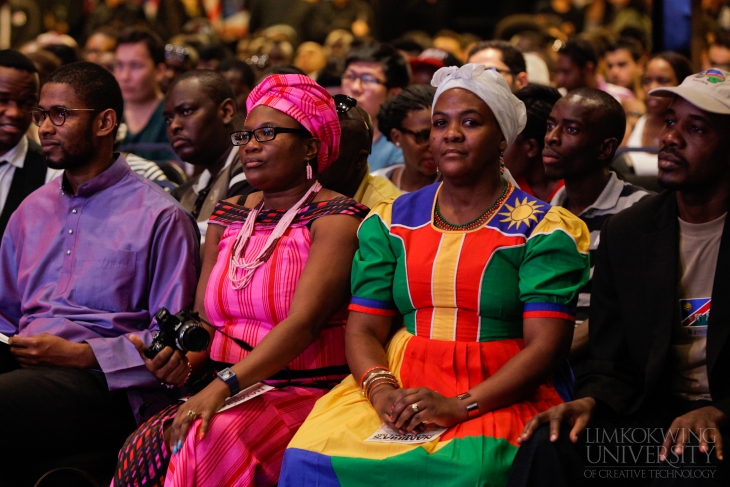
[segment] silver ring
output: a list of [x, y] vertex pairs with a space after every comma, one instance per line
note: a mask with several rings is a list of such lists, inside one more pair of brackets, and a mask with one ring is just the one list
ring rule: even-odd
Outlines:
[[187, 416], [193, 419], [195, 418], [197, 414], [192, 410], [189, 410], [187, 414]]
[[412, 405], [411, 403], [411, 407], [416, 414], [417, 412], [418, 414], [419, 410], [417, 403], [413, 403]]

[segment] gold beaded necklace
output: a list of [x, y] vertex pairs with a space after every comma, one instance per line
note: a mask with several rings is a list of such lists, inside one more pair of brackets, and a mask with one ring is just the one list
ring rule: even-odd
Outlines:
[[505, 180], [503, 180], [503, 189], [501, 194], [493, 204], [484, 212], [478, 217], [470, 222], [459, 225], [448, 222], [443, 216], [440, 211], [440, 207], [437, 199], [435, 206], [435, 212], [434, 223], [436, 227], [443, 230], [456, 231], [469, 231], [483, 226], [502, 205], [507, 197], [510, 184]]

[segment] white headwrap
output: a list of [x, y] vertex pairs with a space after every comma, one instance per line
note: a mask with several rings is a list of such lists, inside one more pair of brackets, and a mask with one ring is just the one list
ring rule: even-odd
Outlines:
[[504, 78], [498, 73], [492, 70], [487, 70], [483, 65], [472, 63], [458, 68], [454, 66], [439, 69], [434, 75], [431, 84], [437, 88], [432, 107], [432, 114], [437, 101], [440, 95], [447, 90], [454, 88], [460, 88], [470, 91], [479, 97], [490, 107], [496, 118], [508, 146], [512, 144], [518, 134], [522, 132], [526, 124], [526, 111], [524, 103], [513, 95]]

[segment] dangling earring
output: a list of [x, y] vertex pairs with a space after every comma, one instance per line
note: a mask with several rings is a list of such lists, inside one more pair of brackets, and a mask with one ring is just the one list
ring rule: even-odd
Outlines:
[[309, 180], [313, 179], [313, 170], [310, 162], [308, 160], [306, 167], [306, 171], [307, 179]]

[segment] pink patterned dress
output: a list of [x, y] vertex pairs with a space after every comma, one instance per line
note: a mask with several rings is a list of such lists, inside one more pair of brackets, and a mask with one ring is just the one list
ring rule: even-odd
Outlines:
[[[164, 486], [230, 486], [273, 485], [277, 482], [285, 448], [318, 399], [333, 385], [347, 374], [344, 342], [345, 308], [321, 331], [319, 338], [268, 383], [278, 388], [214, 416], [208, 434], [202, 441], [198, 439], [201, 420], [196, 421], [188, 434], [180, 452], [171, 458]], [[241, 342], [254, 347], [279, 323], [286, 318], [300, 276], [306, 264], [311, 244], [309, 226], [314, 219], [330, 215], [350, 215], [361, 220], [367, 213], [367, 208], [348, 198], [310, 203], [302, 208], [266, 263], [255, 271], [252, 282], [241, 290], [234, 290], [228, 277], [228, 270], [234, 241], [248, 213], [248, 208], [225, 202], [218, 203], [209, 223], [226, 226], [219, 245], [219, 255], [210, 277], [205, 297], [205, 309], [210, 322], [221, 332], [214, 335], [210, 354], [212, 360], [232, 364], [239, 362], [249, 353]], [[263, 211], [259, 214], [254, 231], [245, 250], [245, 257], [258, 255], [284, 211]]]
[[[318, 340], [266, 383], [277, 388], [214, 416], [207, 436], [202, 441], [198, 439], [201, 421], [195, 421], [179, 454], [171, 456], [163, 440], [163, 424], [175, 417], [179, 404], [172, 405], [152, 417], [129, 436], [121, 450], [111, 487], [151, 487], [170, 486], [269, 486], [277, 482], [285, 448], [318, 399], [348, 373], [344, 350], [344, 328], [346, 313], [344, 308], [323, 329]], [[221, 332], [214, 335], [210, 357], [221, 365], [238, 363], [275, 326], [287, 317], [296, 286], [307, 261], [311, 244], [309, 226], [315, 219], [331, 215], [348, 215], [362, 221], [369, 209], [348, 198], [309, 203], [301, 209], [267, 261], [255, 271], [252, 282], [241, 290], [233, 290], [227, 273], [232, 246], [250, 209], [220, 201], [209, 223], [226, 227], [219, 245], [219, 256], [209, 279], [205, 300], [206, 312], [210, 322]], [[246, 250], [246, 258], [258, 253], [284, 212], [264, 210], [260, 214]]]

